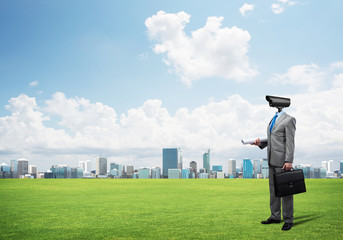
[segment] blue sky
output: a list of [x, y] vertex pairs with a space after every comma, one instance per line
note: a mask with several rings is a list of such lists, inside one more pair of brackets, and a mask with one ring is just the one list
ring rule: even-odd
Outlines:
[[[341, 67], [337, 67], [343, 60], [342, 8], [343, 1], [191, 1], [137, 1], [1, 1], [0, 6], [0, 84], [0, 116], [5, 123], [5, 117], [14, 114], [5, 107], [11, 98], [17, 98], [21, 93], [36, 101], [38, 111], [50, 119], [44, 121], [43, 126], [65, 131], [67, 135], [75, 140], [77, 133], [84, 133], [85, 129], [72, 129], [65, 124], [64, 115], [46, 110], [48, 101], [54, 99], [53, 95], [57, 92], [63, 93], [66, 99], [85, 99], [94, 104], [98, 102], [115, 110], [119, 126], [123, 127], [119, 120], [122, 114], [129, 116], [129, 109], [137, 110], [147, 101], [157, 99], [161, 102], [160, 108], [166, 109], [172, 117], [181, 109], [186, 108], [192, 113], [203, 106], [221, 102], [236, 95], [253, 106], [265, 105], [264, 95], [268, 94], [291, 96], [300, 99], [307, 94], [323, 94], [336, 89], [340, 84]], [[248, 47], [240, 60], [249, 65], [246, 69], [253, 69], [256, 73], [243, 80], [237, 80], [237, 75], [213, 74], [204, 70], [203, 74], [191, 80], [191, 84], [185, 83], [175, 66], [180, 66], [181, 70], [194, 76], [194, 72], [189, 72], [189, 66], [182, 66], [187, 60], [179, 62], [167, 56], [176, 49], [170, 49], [163, 53], [157, 53], [154, 49], [157, 44], [167, 44], [160, 37], [151, 37], [151, 30], [146, 24], [147, 19], [157, 14], [161, 10], [171, 18], [182, 11], [189, 15], [189, 22], [184, 23], [184, 32], [189, 39], [193, 32], [204, 27], [209, 17], [223, 17], [220, 29], [237, 27], [241, 33], [248, 32], [250, 36], [243, 48]], [[36, 159], [36, 165], [48, 166], [51, 162], [43, 163], [44, 154], [37, 154], [29, 144], [24, 150], [14, 153], [11, 147], [0, 149], [4, 160], [24, 155]], [[204, 152], [220, 139], [210, 136], [208, 142], [200, 144], [205, 149], [186, 146], [195, 156], [197, 151]], [[310, 90], [311, 80], [303, 82], [297, 80], [303, 73], [310, 78], [318, 75], [317, 88]], [[245, 3], [254, 5], [253, 9], [243, 14], [239, 10]], [[249, 154], [251, 158], [255, 157], [253, 150], [243, 151], [237, 158]], [[272, 10], [272, 4], [278, 4], [283, 10], [277, 14]], [[134, 152], [133, 161], [140, 162], [141, 153]], [[343, 155], [335, 156], [321, 156], [336, 160], [343, 159]], [[6, 131], [1, 140], [8, 142], [11, 138]], [[150, 164], [160, 164], [157, 155]], [[265, 118], [271, 118], [274, 110], [270, 109]], [[114, 142], [108, 149], [120, 149]], [[218, 154], [218, 158], [227, 158], [230, 154]], [[163, 60], [169, 59], [172, 65], [167, 66]], [[77, 158], [65, 155], [66, 161]], [[306, 156], [303, 161], [310, 163], [310, 156]], [[326, 123], [331, 124], [332, 119], [328, 115]], [[121, 157], [128, 160], [129, 151]], [[28, 136], [23, 135], [24, 146], [27, 141]], [[181, 145], [187, 145], [185, 141], [180, 140]], [[262, 153], [256, 153], [256, 157], [261, 157]], [[157, 149], [161, 146], [154, 145], [153, 149]], [[298, 68], [290, 69], [294, 66], [304, 66]], [[329, 141], [342, 141], [342, 138]], [[53, 149], [63, 148], [54, 145]], [[333, 128], [331, 134], [337, 134]], [[194, 50], [203, 51], [202, 47]], [[334, 81], [336, 88], [331, 87]], [[29, 84], [37, 80], [37, 84]], [[136, 148], [130, 145], [128, 149]], [[196, 157], [189, 157], [189, 161]], [[12, 155], [5, 154], [10, 151]], [[51, 159], [55, 158], [53, 152]]]

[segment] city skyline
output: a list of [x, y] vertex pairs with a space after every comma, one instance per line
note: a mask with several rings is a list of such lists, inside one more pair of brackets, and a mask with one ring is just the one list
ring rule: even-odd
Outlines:
[[78, 162], [105, 156], [111, 161], [143, 167], [160, 165], [161, 155], [160, 149], [170, 147], [182, 148], [184, 164], [195, 160], [199, 164], [205, 151], [211, 149], [211, 161], [226, 168], [227, 159], [263, 159], [267, 153], [253, 146], [243, 146], [239, 141], [243, 138], [262, 137], [266, 135], [266, 128], [276, 109], [270, 108], [265, 100], [265, 94], [291, 97], [291, 106], [284, 110], [297, 119], [295, 142], [295, 163], [313, 164], [318, 167], [324, 161], [334, 160], [335, 168], [343, 156], [343, 105], [343, 50], [341, 29], [343, 2], [338, 0], [327, 2], [316, 1], [266, 0], [257, 2], [216, 0], [208, 2], [188, 1], [105, 1], [100, 3], [93, 1], [28, 2], [20, 0], [1, 2], [0, 27], [3, 36], [0, 40], [0, 162], [8, 162], [13, 159], [26, 158], [40, 169], [47, 169], [53, 164], [67, 164], [77, 166]]
[[[177, 163], [180, 156], [178, 153], [179, 148], [174, 149], [163, 149], [162, 169], [159, 167], [147, 167], [136, 169], [131, 165], [123, 165], [112, 162], [108, 164], [111, 166], [108, 168], [107, 158], [101, 157], [96, 158], [96, 170], [91, 170], [91, 165], [90, 161], [79, 161], [79, 167], [73, 167], [65, 164], [61, 165], [54, 165], [46, 171], [38, 171], [36, 166], [30, 165], [28, 159], [11, 160], [11, 166], [4, 163], [0, 164], [0, 178], [79, 178], [111, 178], [156, 179], [163, 178], [176, 179], [201, 178], [199, 179], [214, 178], [220, 179], [227, 178], [242, 178], [247, 179], [256, 178], [254, 179], [268, 178], [269, 172], [269, 168], [267, 159], [253, 160], [245, 158], [240, 168], [233, 168], [236, 164], [236, 160], [232, 159], [228, 160], [228, 170], [226, 174], [222, 165], [212, 165], [211, 171], [201, 167], [197, 172], [196, 162], [192, 161], [187, 167]], [[333, 160], [322, 161], [322, 166], [318, 168], [311, 165], [298, 164], [293, 166], [294, 169], [302, 169], [305, 178], [343, 178], [343, 159], [340, 163], [340, 168], [335, 170], [333, 167]], [[205, 167], [212, 164], [205, 161]]]
[[[161, 169], [161, 176], [166, 175], [168, 178], [168, 169], [192, 169], [197, 173], [204, 170], [206, 174], [216, 170], [213, 168], [221, 168], [220, 172], [224, 173], [229, 177], [239, 169], [243, 172], [247, 171], [245, 178], [256, 178], [256, 174], [261, 174], [263, 177], [269, 174], [262, 169], [268, 168], [268, 163], [267, 158], [255, 159], [250, 158], [238, 159], [230, 159], [225, 161], [220, 164], [209, 161], [206, 161], [206, 166], [202, 165], [198, 165], [197, 161], [183, 162], [179, 160], [183, 159], [180, 153], [182, 152], [180, 148], [167, 148], [162, 150], [161, 163], [154, 166], [148, 166], [146, 165], [138, 167], [133, 164], [120, 163], [109, 160], [107, 157], [95, 157], [93, 166], [92, 160], [79, 161], [75, 166], [64, 163], [60, 164], [52, 164], [48, 169], [39, 169], [36, 165], [30, 164], [28, 159], [23, 158], [15, 160], [10, 160], [10, 164], [3, 160], [1, 166], [6, 165], [11, 172], [16, 172], [17, 177], [24, 167], [17, 167], [20, 165], [25, 164], [25, 171], [23, 174], [33, 172], [29, 168], [34, 168], [36, 172], [44, 172], [45, 170], [49, 171], [53, 166], [65, 166], [82, 168], [86, 174], [86, 178], [92, 170], [97, 175], [106, 175], [113, 169], [125, 172], [127, 167], [132, 168], [129, 172], [135, 169], [152, 169], [157, 168]], [[323, 160], [320, 165], [306, 164], [300, 162], [292, 165], [295, 167], [298, 166], [311, 166], [312, 169], [317, 168], [325, 168], [330, 174], [337, 170], [343, 169], [343, 160], [336, 162], [333, 160]], [[210, 160], [209, 154], [211, 150], [209, 150], [203, 154], [203, 159], [198, 161], [204, 163], [205, 157]], [[206, 167], [210, 167], [210, 171], [206, 170]], [[261, 169], [257, 172], [253, 169]], [[102, 171], [98, 172], [101, 167]]]

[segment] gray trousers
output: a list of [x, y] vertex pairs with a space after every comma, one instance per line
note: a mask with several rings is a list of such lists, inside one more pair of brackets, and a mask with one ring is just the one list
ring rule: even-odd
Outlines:
[[272, 167], [274, 166], [269, 166], [269, 177], [270, 199], [270, 203], [271, 217], [269, 218], [276, 220], [281, 220], [281, 199], [282, 201], [282, 211], [283, 219], [285, 223], [293, 223], [293, 211], [294, 213], [293, 204], [293, 195], [280, 198], [279, 198], [275, 196], [274, 181], [274, 173], [276, 173], [281, 172], [282, 168]]

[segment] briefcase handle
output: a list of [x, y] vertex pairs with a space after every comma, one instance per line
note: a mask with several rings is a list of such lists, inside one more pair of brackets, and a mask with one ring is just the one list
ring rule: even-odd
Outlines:
[[288, 171], [284, 169], [281, 170], [281, 172], [290, 172], [294, 170], [293, 166], [290, 171], [289, 169]]

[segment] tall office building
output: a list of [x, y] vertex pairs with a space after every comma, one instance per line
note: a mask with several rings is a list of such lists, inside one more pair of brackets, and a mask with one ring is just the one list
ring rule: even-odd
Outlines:
[[126, 173], [128, 178], [132, 178], [134, 173], [134, 166], [130, 165], [126, 166]]
[[251, 160], [246, 158], [247, 159], [243, 159], [243, 178], [252, 178], [253, 176], [253, 163], [252, 165]]
[[24, 159], [18, 159], [18, 177], [23, 176], [26, 174], [28, 174], [28, 160], [27, 160], [23, 158]]
[[79, 161], [79, 168], [83, 168], [81, 169], [85, 170], [85, 162], [83, 161]]
[[203, 155], [203, 168], [207, 170], [205, 171], [208, 173], [210, 173], [210, 150], [209, 148], [207, 153], [206, 151]]
[[168, 169], [181, 169], [180, 166], [181, 166], [180, 149], [178, 148], [164, 148], [163, 151], [163, 176], [164, 178], [168, 178]]
[[340, 170], [343, 175], [343, 161], [340, 161]]
[[183, 159], [182, 152], [179, 148], [179, 158], [178, 167], [179, 169], [183, 169]]
[[110, 170], [117, 169], [119, 172], [119, 176], [123, 176], [125, 172], [125, 166], [120, 164], [117, 164], [113, 162], [111, 163], [110, 164]]
[[151, 171], [151, 178], [161, 178], [161, 168], [159, 167], [154, 167], [156, 168], [152, 168]]
[[228, 177], [231, 178], [235, 178], [236, 176], [236, 160], [231, 159], [229, 160], [228, 161]]
[[84, 168], [85, 171], [84, 172], [90, 173], [92, 171], [91, 166], [91, 161], [90, 160], [86, 160], [85, 163], [85, 170]]
[[333, 173], [334, 172], [334, 168], [333, 164], [334, 166], [334, 161], [333, 160], [329, 160], [327, 164], [328, 164], [328, 172]]
[[261, 160], [254, 160], [254, 178], [257, 178], [258, 175], [261, 174]]
[[10, 172], [10, 166], [5, 163], [2, 163], [0, 166], [0, 171], [5, 172], [11, 173]]
[[111, 162], [110, 165], [110, 170], [116, 169], [119, 170], [119, 164], [117, 164], [113, 162]]
[[197, 162], [193, 161], [190, 162], [190, 167], [192, 170], [192, 172], [197, 173]]
[[261, 159], [261, 177], [264, 178], [269, 178], [269, 167], [267, 159]]
[[29, 165], [28, 172], [30, 174], [32, 174], [36, 179], [37, 175], [37, 167], [33, 165]]
[[132, 178], [134, 173], [134, 166], [133, 165], [130, 165], [126, 166], [126, 175], [128, 178]]
[[18, 171], [17, 169], [18, 165], [18, 161], [16, 160], [11, 160], [10, 163], [10, 169], [12, 176], [12, 178], [18, 178]]
[[322, 168], [328, 170], [328, 162], [326, 161], [322, 161]]
[[5, 163], [2, 163], [0, 166], [0, 178], [11, 178], [11, 174], [12, 175], [10, 170], [10, 166]]
[[101, 157], [97, 157], [96, 160], [96, 175], [106, 175], [107, 173], [107, 158]]

